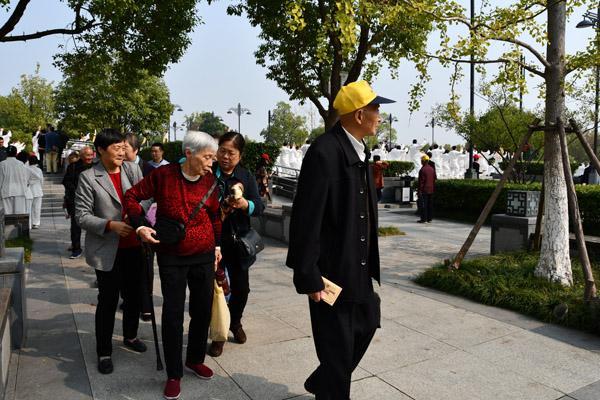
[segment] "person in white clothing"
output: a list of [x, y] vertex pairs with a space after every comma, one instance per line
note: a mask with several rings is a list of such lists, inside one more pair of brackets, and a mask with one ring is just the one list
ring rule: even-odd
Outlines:
[[30, 185], [31, 193], [33, 197], [30, 216], [31, 224], [33, 229], [37, 229], [40, 227], [41, 217], [41, 211], [43, 192], [42, 187], [44, 178], [42, 171], [38, 166], [39, 162], [38, 158], [34, 155], [29, 156], [29, 165], [28, 167], [32, 175]]
[[12, 146], [8, 146], [7, 151], [7, 159], [0, 163], [0, 195], [6, 215], [13, 214], [29, 214], [27, 207], [27, 200], [32, 173], [22, 162], [16, 159], [17, 151], [16, 147]]

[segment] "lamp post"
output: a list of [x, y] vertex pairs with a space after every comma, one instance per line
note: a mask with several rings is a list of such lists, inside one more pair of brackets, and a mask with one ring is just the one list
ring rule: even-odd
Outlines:
[[430, 123], [426, 124], [426, 127], [431, 127], [432, 129], [432, 134], [431, 145], [432, 147], [435, 141], [434, 137], [435, 121], [435, 117], [432, 117]]
[[[469, 112], [472, 120], [474, 118], [475, 108], [474, 102], [475, 98], [475, 70], [474, 55], [471, 51], [470, 60], [470, 108]], [[473, 168], [473, 160], [472, 127], [469, 129], [471, 130], [468, 144], [469, 146], [469, 158], [468, 169], [465, 174], [465, 179], [473, 179], [475, 175]], [[475, 22], [475, 0], [470, 0], [470, 20], [472, 27]]]
[[[171, 114], [173, 116], [176, 111], [179, 112], [183, 111], [182, 107], [181, 106], [177, 104], [173, 104], [173, 110]], [[174, 136], [173, 140], [176, 141], [176, 133], [177, 125], [176, 121], [174, 121], [172, 127], [173, 125], [174, 132]], [[170, 134], [170, 127], [168, 130], [168, 139], [169, 143], [171, 141]]]
[[388, 144], [389, 148], [388, 151], [391, 151], [392, 147], [393, 149], [392, 140], [392, 123], [397, 121], [399, 120], [390, 113], [387, 119], [387, 121], [389, 124], [389, 139]]
[[227, 113], [230, 114], [234, 113], [237, 114], [238, 118], [238, 133], [241, 133], [241, 115], [243, 114], [247, 115], [251, 115], [251, 114], [250, 110], [246, 108], [242, 108], [240, 103], [238, 103], [237, 107], [233, 107], [228, 110]]
[[[599, 98], [600, 86], [600, 66], [598, 63], [595, 68], [595, 102], [594, 125], [593, 151], [597, 156], [599, 114], [600, 104]], [[600, 52], [600, 24], [599, 20], [600, 12], [600, 3], [599, 1], [597, 13], [589, 12], [589, 11], [584, 14], [584, 19], [575, 26], [578, 28], [586, 28], [591, 27], [596, 30], [596, 49]]]

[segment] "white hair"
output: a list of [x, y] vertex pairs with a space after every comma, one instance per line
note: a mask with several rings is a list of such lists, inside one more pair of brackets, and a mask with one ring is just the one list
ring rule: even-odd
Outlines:
[[199, 131], [188, 130], [183, 140], [182, 145], [182, 152], [185, 154], [186, 149], [190, 150], [193, 153], [206, 149], [216, 152], [218, 148], [218, 145], [215, 139], [207, 133]]

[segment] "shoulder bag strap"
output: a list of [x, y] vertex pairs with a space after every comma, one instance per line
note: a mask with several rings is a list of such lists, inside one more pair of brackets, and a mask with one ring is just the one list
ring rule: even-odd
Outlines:
[[195, 208], [190, 215], [185, 225], [191, 221], [193, 220], [193, 219], [204, 205], [213, 192], [217, 185], [217, 181], [216, 178], [212, 185], [208, 191], [204, 196], [200, 202]]

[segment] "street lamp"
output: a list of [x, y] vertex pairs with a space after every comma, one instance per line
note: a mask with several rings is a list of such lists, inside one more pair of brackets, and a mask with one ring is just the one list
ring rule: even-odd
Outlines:
[[389, 125], [389, 139], [388, 144], [389, 148], [388, 151], [391, 151], [392, 147], [393, 149], [392, 142], [392, 123], [397, 121], [399, 120], [390, 113], [387, 119], [387, 121]]
[[[594, 135], [593, 146], [594, 154], [597, 155], [599, 115], [600, 103], [599, 99], [600, 85], [600, 66], [598, 63], [595, 68], [595, 102], [594, 125]], [[584, 19], [575, 26], [578, 28], [586, 28], [593, 27], [596, 31], [596, 49], [600, 51], [600, 25], [599, 21], [600, 9], [600, 1], [598, 7], [598, 13], [589, 12], [589, 11], [584, 14]]]
[[[179, 112], [183, 111], [182, 107], [180, 105], [176, 104], [172, 104], [173, 108], [171, 115], [175, 115], [174, 114], [176, 111]], [[176, 141], [176, 133], [177, 125], [176, 121], [174, 121], [172, 127], [173, 125], [174, 132], [174, 136], [173, 140]], [[168, 139], [169, 143], [171, 141], [170, 134], [170, 127], [168, 130]], [[183, 125], [183, 124], [184, 123], [180, 124]]]
[[246, 108], [242, 108], [240, 103], [238, 103], [237, 107], [233, 107], [228, 110], [227, 113], [230, 114], [234, 113], [237, 114], [238, 118], [238, 133], [241, 133], [241, 115], [243, 114], [247, 115], [251, 115], [251, 114], [250, 110]]
[[432, 147], [434, 143], [434, 135], [435, 123], [435, 119], [433, 116], [431, 119], [431, 122], [425, 125], [427, 127], [431, 127], [432, 129], [432, 136], [431, 143], [430, 147]]

